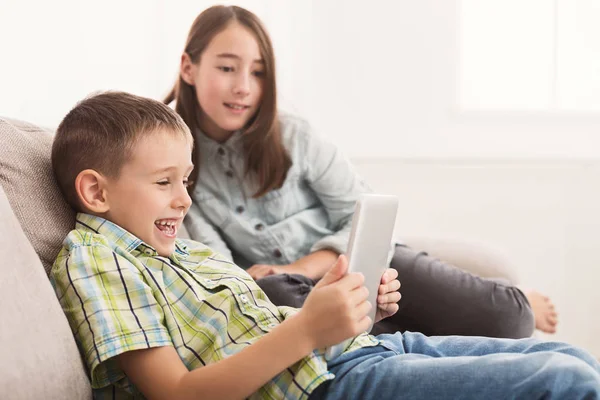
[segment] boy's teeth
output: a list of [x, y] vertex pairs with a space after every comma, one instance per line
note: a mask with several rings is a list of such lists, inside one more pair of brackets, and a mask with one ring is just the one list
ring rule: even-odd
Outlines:
[[159, 225], [166, 226], [174, 226], [175, 224], [175, 222], [173, 221], [157, 221], [158, 226]]

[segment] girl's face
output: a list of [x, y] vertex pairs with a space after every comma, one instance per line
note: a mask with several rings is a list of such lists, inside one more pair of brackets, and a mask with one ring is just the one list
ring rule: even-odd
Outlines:
[[220, 142], [226, 141], [234, 131], [244, 128], [252, 117], [256, 114], [261, 102], [263, 86], [264, 65], [258, 43], [251, 31], [234, 21], [226, 28], [215, 36], [203, 52], [197, 65], [192, 63], [186, 53], [182, 58], [181, 73], [182, 78], [189, 84], [195, 87], [198, 101], [201, 109], [200, 127], [205, 134]]

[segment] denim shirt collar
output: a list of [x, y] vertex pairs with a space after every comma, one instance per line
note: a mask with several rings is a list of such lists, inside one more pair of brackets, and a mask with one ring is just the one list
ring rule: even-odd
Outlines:
[[219, 155], [219, 149], [222, 148], [229, 152], [239, 155], [243, 155], [243, 134], [242, 130], [235, 131], [229, 139], [223, 143], [220, 143], [206, 135], [198, 126], [195, 130], [196, 134], [196, 143], [198, 154], [203, 158], [210, 158]]

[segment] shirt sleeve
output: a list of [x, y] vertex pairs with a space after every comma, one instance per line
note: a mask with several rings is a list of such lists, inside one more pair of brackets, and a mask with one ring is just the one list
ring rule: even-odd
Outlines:
[[52, 282], [61, 305], [65, 313], [91, 375], [92, 388], [101, 388], [113, 383], [125, 376], [114, 357], [127, 351], [172, 345], [171, 337], [163, 323], [164, 317], [162, 309], [158, 303], [151, 288], [144, 279], [144, 273], [124, 257], [117, 254], [110, 248], [104, 245], [97, 244], [75, 246], [63, 257], [58, 258], [52, 271]]
[[324, 237], [313, 244], [310, 251], [313, 252], [324, 249], [330, 249], [340, 253], [346, 253], [351, 228], [351, 224], [356, 202], [362, 193], [372, 192], [368, 186], [356, 172], [350, 162], [335, 145], [314, 133], [308, 124], [304, 122], [303, 137], [303, 149], [307, 182], [318, 197], [325, 209], [328, 216], [331, 229], [336, 233]]
[[232, 262], [233, 258], [232, 253], [216, 229], [202, 216], [200, 208], [196, 203], [192, 203], [184, 222], [189, 235], [192, 240], [199, 242], [209, 247], [214, 251], [222, 255]]
[[294, 316], [298, 313], [299, 309], [297, 308], [292, 307], [288, 306], [279, 306], [277, 307], [281, 314], [284, 320], [286, 320]]

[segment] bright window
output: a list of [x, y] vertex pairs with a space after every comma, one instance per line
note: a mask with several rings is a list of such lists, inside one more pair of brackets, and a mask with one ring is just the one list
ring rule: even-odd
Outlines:
[[585, 112], [600, 112], [600, 22], [600, 0], [460, 0], [459, 17], [460, 22], [459, 43], [460, 57], [458, 89], [459, 103], [463, 110], [554, 111]]

